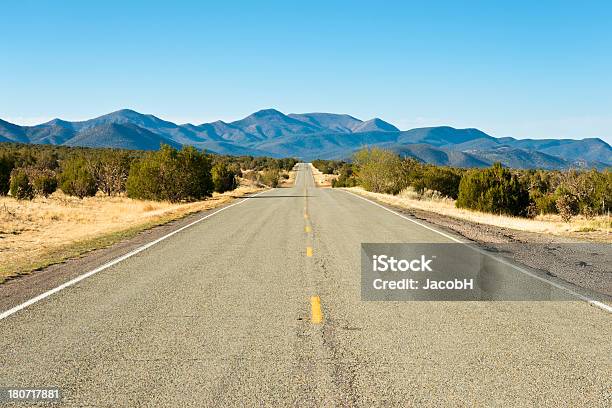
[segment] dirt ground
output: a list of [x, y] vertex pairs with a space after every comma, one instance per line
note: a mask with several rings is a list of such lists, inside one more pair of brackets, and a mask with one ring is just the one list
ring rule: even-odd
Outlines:
[[332, 187], [332, 181], [338, 178], [338, 175], [330, 174], [325, 174], [320, 171], [315, 167], [311, 166], [313, 176], [317, 187], [321, 187], [325, 188]]

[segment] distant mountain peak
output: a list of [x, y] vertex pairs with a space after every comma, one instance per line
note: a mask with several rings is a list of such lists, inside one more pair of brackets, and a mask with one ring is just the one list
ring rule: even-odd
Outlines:
[[399, 129], [391, 124], [379, 118], [374, 118], [361, 123], [352, 130], [356, 133], [359, 132], [382, 131], [387, 132], [399, 132]]
[[258, 111], [249, 116], [260, 118], [268, 116], [286, 116], [286, 115], [279, 111], [275, 109], [271, 108], [267, 109], [263, 109]]
[[66, 121], [59, 118], [55, 118], [41, 125], [37, 125], [40, 126], [46, 125], [53, 126], [58, 126], [67, 127], [71, 127], [71, 122]]
[[135, 115], [141, 116], [146, 115], [133, 110], [128, 108], [125, 108], [109, 113], [109, 115], [117, 114], [118, 115], [126, 115], [130, 116]]

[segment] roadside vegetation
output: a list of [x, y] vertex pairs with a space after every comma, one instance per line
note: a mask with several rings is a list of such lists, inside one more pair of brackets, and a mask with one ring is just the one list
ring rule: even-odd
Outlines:
[[[612, 202], [612, 171], [582, 170], [553, 171], [539, 170], [518, 170], [505, 168], [498, 164], [482, 169], [467, 169], [436, 166], [419, 162], [412, 158], [403, 158], [388, 150], [374, 148], [357, 151], [351, 162], [317, 160], [312, 163], [322, 172], [335, 175], [332, 187], [358, 187], [368, 192], [400, 197], [414, 201], [428, 201], [440, 204], [425, 206], [432, 211], [438, 210], [450, 215], [450, 208], [517, 218], [562, 221], [566, 223], [579, 219], [587, 221], [579, 223], [581, 229], [610, 229], [609, 213]], [[466, 211], [453, 211], [464, 216]]]
[[214, 191], [219, 193], [232, 190], [237, 187], [239, 178], [244, 177], [263, 186], [277, 187], [297, 163], [296, 158], [278, 159], [263, 157], [214, 155], [199, 151], [192, 147], [183, 147], [180, 151], [164, 144], [158, 151], [135, 151], [116, 149], [104, 149], [1, 143], [0, 148], [0, 195], [9, 195], [17, 199], [32, 199], [36, 196], [50, 196], [57, 188], [67, 195], [83, 198], [94, 196], [99, 193], [109, 196], [125, 195], [130, 198], [174, 202], [191, 202], [210, 197]]
[[115, 149], [99, 149], [6, 143], [0, 143], [0, 281], [52, 264], [102, 246], [106, 246], [151, 227], [229, 202], [234, 198], [269, 187], [275, 187], [295, 178], [291, 172], [297, 161], [293, 159], [278, 159], [246, 156], [236, 157], [210, 154], [188, 147], [178, 150], [163, 145], [159, 151], [135, 151]]

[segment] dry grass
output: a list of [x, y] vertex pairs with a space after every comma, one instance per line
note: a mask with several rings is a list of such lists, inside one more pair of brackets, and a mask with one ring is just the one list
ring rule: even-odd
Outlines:
[[59, 191], [47, 198], [38, 197], [31, 201], [19, 201], [9, 197], [0, 197], [0, 282], [13, 275], [27, 273], [34, 269], [46, 266], [101, 246], [106, 246], [146, 228], [180, 218], [192, 213], [213, 208], [230, 201], [235, 197], [259, 190], [252, 186], [242, 186], [235, 190], [222, 194], [215, 194], [212, 198], [202, 201], [181, 204], [162, 202], [134, 200], [124, 197], [108, 197], [100, 195], [82, 199], [65, 195]]
[[609, 218], [604, 216], [587, 219], [583, 217], [576, 217], [568, 223], [563, 221], [558, 215], [544, 215], [531, 219], [478, 212], [455, 207], [455, 200], [438, 196], [434, 194], [426, 194], [422, 197], [412, 189], [406, 189], [396, 196], [384, 194], [368, 192], [359, 187], [355, 187], [346, 189], [364, 196], [374, 198], [379, 201], [400, 207], [418, 209], [472, 222], [523, 231], [583, 238], [591, 238], [606, 241], [612, 241], [612, 224]]
[[281, 181], [280, 182], [279, 187], [285, 188], [292, 187], [294, 185], [297, 173], [296, 171], [287, 171], [283, 170], [282, 172], [281, 170], [281, 176], [284, 175], [288, 175], [288, 179], [281, 177]]
[[315, 167], [311, 165], [311, 168], [315, 183], [317, 187], [328, 188], [332, 186], [332, 180], [337, 179], [339, 175], [327, 174], [323, 173]]

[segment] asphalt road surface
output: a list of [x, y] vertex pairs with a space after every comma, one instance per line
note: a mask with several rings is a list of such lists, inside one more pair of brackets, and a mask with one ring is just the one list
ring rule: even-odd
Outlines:
[[536, 302], [361, 302], [360, 244], [364, 242], [450, 242], [450, 238], [405, 219], [341, 190], [315, 188], [309, 166], [301, 163], [295, 187], [272, 190], [228, 208], [104, 270], [0, 320], [0, 387], [59, 387], [63, 394], [62, 406], [461, 406], [611, 406], [611, 314], [582, 301]]

